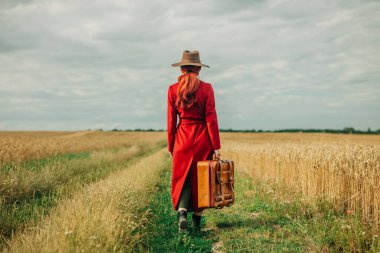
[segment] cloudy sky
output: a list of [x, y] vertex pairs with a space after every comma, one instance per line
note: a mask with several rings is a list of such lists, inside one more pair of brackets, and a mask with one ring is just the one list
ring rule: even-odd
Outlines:
[[39, 0], [34, 1], [0, 0], [0, 130], [73, 130], [101, 128], [105, 129], [166, 128], [166, 100], [168, 86], [176, 81], [179, 71], [169, 65], [180, 60], [183, 50], [200, 50], [202, 62], [212, 67], [201, 70], [201, 79], [212, 84], [215, 91], [217, 110], [220, 128], [250, 129], [310, 128], [340, 128], [351, 126], [360, 129], [380, 129], [380, 2], [367, 0], [296, 0], [243, 0], [182, 1], [166, 0], [152, 1], [130, 0]]

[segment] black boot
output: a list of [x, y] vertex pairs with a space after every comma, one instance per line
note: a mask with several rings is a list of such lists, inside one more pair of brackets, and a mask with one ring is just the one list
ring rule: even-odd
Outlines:
[[178, 222], [179, 230], [182, 232], [186, 232], [187, 230], [187, 211], [182, 210], [178, 212]]
[[194, 214], [192, 216], [192, 222], [194, 230], [195, 230], [199, 231], [201, 227], [201, 217], [203, 216], [199, 216]]

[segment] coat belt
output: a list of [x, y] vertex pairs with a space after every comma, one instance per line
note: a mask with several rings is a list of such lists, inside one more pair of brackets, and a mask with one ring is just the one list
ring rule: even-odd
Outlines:
[[179, 121], [179, 125], [183, 125], [200, 124], [205, 124], [206, 122], [204, 118], [194, 119], [196, 118], [180, 118]]

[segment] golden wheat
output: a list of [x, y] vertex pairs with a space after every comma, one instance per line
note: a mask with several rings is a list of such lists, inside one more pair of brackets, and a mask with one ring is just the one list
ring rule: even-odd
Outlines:
[[61, 184], [61, 185], [73, 180], [75, 176], [83, 176], [87, 173], [94, 173], [98, 171], [102, 164], [106, 165], [112, 163], [116, 164], [126, 160], [146, 151], [142, 146], [134, 146], [122, 148], [116, 152], [112, 152], [108, 150], [96, 151], [90, 155], [90, 159], [77, 159], [65, 161], [53, 160], [45, 165], [43, 168], [37, 170], [33, 170], [23, 167], [17, 167], [6, 173], [0, 173], [1, 184], [0, 187], [0, 195], [2, 199], [2, 203], [7, 203], [33, 196], [35, 192], [44, 192], [52, 190]]
[[114, 173], [105, 179], [89, 185], [69, 199], [61, 202], [41, 224], [36, 227], [29, 227], [25, 232], [14, 237], [4, 252], [125, 252], [140, 243], [141, 235], [138, 231], [146, 222], [147, 212], [140, 212], [149, 202], [150, 193], [154, 190], [154, 184], [168, 157], [165, 152], [162, 150], [126, 168]]
[[7, 163], [16, 164], [26, 160], [43, 158], [49, 156], [67, 153], [75, 153], [85, 151], [97, 150], [124, 145], [130, 145], [138, 143], [151, 143], [164, 139], [166, 133], [160, 132], [111, 132], [82, 131], [78, 132], [0, 132], [0, 167]]
[[[330, 135], [296, 134], [292, 136], [288, 134], [279, 135], [267, 134], [265, 139], [261, 134], [241, 135], [225, 140], [223, 147], [223, 156], [236, 162], [238, 169], [246, 172], [254, 178], [278, 183], [290, 187], [312, 199], [324, 198], [334, 203], [337, 209], [347, 211], [360, 212], [365, 221], [372, 222], [378, 227], [380, 223], [380, 144], [378, 136], [360, 136]], [[259, 137], [256, 142], [254, 136]]]

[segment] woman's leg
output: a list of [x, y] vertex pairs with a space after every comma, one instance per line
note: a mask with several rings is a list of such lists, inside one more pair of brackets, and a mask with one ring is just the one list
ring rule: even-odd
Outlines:
[[179, 230], [183, 232], [187, 231], [187, 209], [188, 211], [190, 207], [191, 195], [191, 186], [189, 178], [189, 176], [187, 176], [180, 197], [178, 207], [178, 220]]
[[200, 230], [201, 228], [201, 223], [202, 211], [198, 212], [194, 212], [192, 216], [192, 220], [193, 228], [196, 230]]
[[192, 198], [191, 186], [189, 174], [186, 179], [180, 196], [178, 208], [178, 211], [185, 210], [185, 211], [189, 210], [190, 206], [191, 196]]

